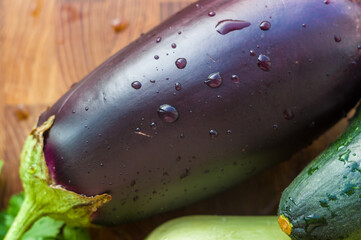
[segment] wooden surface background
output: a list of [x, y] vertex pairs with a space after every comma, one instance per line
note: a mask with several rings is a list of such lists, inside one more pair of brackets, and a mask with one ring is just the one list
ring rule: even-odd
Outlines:
[[[73, 83], [81, 79], [94, 68], [117, 51], [174, 13], [194, 1], [192, 0], [25, 0], [0, 0], [0, 122], [0, 158], [5, 160], [4, 171], [0, 177], [0, 209], [5, 207], [11, 195], [22, 190], [18, 174], [18, 157], [26, 136], [37, 120], [38, 115], [48, 106], [52, 105]], [[180, 216], [194, 214], [265, 215], [276, 214], [277, 206], [282, 191], [312, 158], [322, 151], [346, 126], [348, 120], [344, 119], [341, 122], [306, 149], [294, 156], [290, 160], [272, 168], [254, 177], [232, 189], [209, 199], [186, 208], [138, 222], [112, 228], [91, 229], [93, 239], [142, 239], [154, 228], [165, 221]], [[113, 19], [121, 19], [126, 26], [123, 30], [116, 32], [111, 25]]]

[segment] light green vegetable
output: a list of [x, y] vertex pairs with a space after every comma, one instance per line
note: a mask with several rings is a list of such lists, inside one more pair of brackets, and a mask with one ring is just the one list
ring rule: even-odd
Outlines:
[[0, 160], [0, 174], [4, 163], [4, 161], [3, 160]]
[[156, 228], [145, 240], [290, 240], [290, 238], [280, 230], [276, 216], [245, 217], [233, 216], [188, 216], [169, 221]]

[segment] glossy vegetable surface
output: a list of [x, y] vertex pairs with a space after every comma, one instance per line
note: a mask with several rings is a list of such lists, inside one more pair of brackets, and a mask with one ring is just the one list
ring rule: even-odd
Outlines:
[[145, 240], [225, 240], [285, 240], [290, 239], [279, 228], [277, 222], [277, 217], [273, 216], [251, 217], [227, 216], [186, 216], [169, 221], [156, 228]]
[[319, 0], [299, 1], [214, 0], [200, 2], [191, 5], [110, 58], [67, 92], [59, 101], [40, 117], [38, 126], [55, 114], [55, 121], [44, 140], [44, 152], [48, 168], [55, 183], [80, 194], [93, 195], [108, 193], [113, 199], [94, 214], [92, 221], [98, 224], [113, 224], [135, 220], [181, 207], [216, 193], [279, 161], [286, 159], [336, 121], [353, 106], [361, 95], [361, 65], [359, 52], [361, 9], [358, 3], [346, 0], [326, 2]]
[[279, 212], [281, 216], [283, 228], [293, 239], [302, 240], [329, 240], [340, 239], [357, 240], [361, 239], [361, 151], [360, 147], [361, 143], [361, 109], [359, 108], [350, 125], [342, 135], [333, 143], [304, 170], [301, 173], [284, 192], [281, 200]]

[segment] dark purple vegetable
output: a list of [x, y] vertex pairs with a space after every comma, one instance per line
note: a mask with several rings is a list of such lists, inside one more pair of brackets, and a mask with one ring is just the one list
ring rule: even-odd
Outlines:
[[[226, 1], [202, 1], [191, 5], [113, 56], [65, 94], [54, 106], [40, 117], [39, 125], [55, 114], [55, 122], [45, 139], [44, 153], [50, 172], [56, 183], [78, 193], [89, 195], [109, 193], [114, 199], [97, 211], [93, 219], [95, 223], [118, 223], [134, 220], [180, 207], [218, 192], [275, 163], [287, 158], [330, 126], [354, 105], [361, 94], [361, 67], [358, 46], [361, 42], [361, 9], [359, 4], [346, 0], [326, 4], [321, 0], [297, 1], [269, 1], [230, 0]], [[239, 76], [239, 82], [232, 82], [233, 74]], [[342, 42], [335, 41], [334, 35], [341, 36]], [[182, 87], [179, 92], [174, 87], [178, 82]], [[217, 13], [213, 18], [207, 14], [211, 11]], [[255, 51], [255, 57], [249, 51]], [[162, 40], [156, 43], [159, 36]]]
[[[191, 5], [113, 56], [71, 89], [53, 106], [39, 118], [39, 126], [51, 116], [55, 114], [55, 122], [45, 137], [44, 150], [47, 165], [54, 182], [70, 190], [84, 195], [110, 194], [113, 198], [93, 215], [92, 222], [99, 224], [114, 224], [138, 219], [177, 208], [214, 194], [277, 162], [284, 160], [305, 145], [338, 120], [353, 106], [361, 95], [361, 71], [360, 52], [357, 47], [361, 42], [361, 3], [347, 0], [331, 1], [328, 5], [322, 0], [295, 1], [205, 0]], [[336, 41], [334, 36], [339, 36], [342, 40]]]

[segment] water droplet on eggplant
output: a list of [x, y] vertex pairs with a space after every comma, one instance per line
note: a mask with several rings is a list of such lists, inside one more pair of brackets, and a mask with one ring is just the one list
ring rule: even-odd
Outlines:
[[175, 63], [178, 69], [183, 69], [185, 68], [187, 64], [187, 60], [184, 58], [178, 58]]
[[261, 54], [260, 54], [258, 58], [258, 60], [257, 64], [260, 69], [264, 71], [270, 71], [271, 69], [271, 60], [268, 56]]
[[266, 31], [270, 29], [271, 27], [271, 23], [268, 21], [262, 21], [260, 25], [259, 26], [261, 30]]
[[336, 35], [334, 37], [335, 42], [338, 42], [336, 43], [341, 42], [342, 38], [340, 36]]
[[213, 17], [217, 14], [213, 11], [210, 11], [208, 14], [208, 16]]
[[209, 132], [211, 139], [216, 139], [214, 138], [218, 137], [218, 132], [215, 130], [210, 130]]
[[216, 27], [215, 27], [217, 32], [223, 35], [225, 35], [229, 33], [230, 32], [237, 30], [241, 30], [251, 25], [251, 23], [243, 20], [237, 20], [225, 19], [227, 20], [223, 20], [217, 23]]
[[240, 77], [239, 79], [238, 75], [232, 75], [231, 78], [234, 83], [239, 83], [240, 81]]
[[289, 108], [288, 108], [284, 110], [283, 114], [285, 119], [288, 120], [292, 120], [294, 118], [294, 114], [292, 110]]
[[213, 73], [209, 75], [207, 81], [206, 79], [205, 84], [212, 88], [217, 88], [221, 86], [223, 81], [222, 77], [221, 77], [219, 72], [215, 73]]
[[133, 82], [132, 82], [131, 86], [135, 89], [140, 89], [142, 85], [139, 81], [135, 81]]
[[190, 172], [190, 169], [186, 168], [180, 175], [180, 179], [182, 179], [188, 176], [189, 176]]
[[171, 123], [175, 122], [179, 117], [179, 114], [176, 108], [168, 104], [162, 104], [158, 109], [158, 115], [164, 122]]
[[150, 127], [155, 130], [156, 128], [157, 130], [157, 123], [155, 122], [151, 122]]
[[175, 85], [175, 89], [178, 91], [180, 91], [182, 88], [181, 84], [178, 82], [176, 82]]

